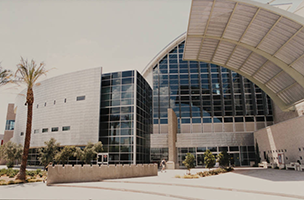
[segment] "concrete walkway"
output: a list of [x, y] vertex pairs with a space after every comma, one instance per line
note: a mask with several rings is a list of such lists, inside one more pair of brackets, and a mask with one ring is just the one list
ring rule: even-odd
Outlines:
[[[234, 172], [213, 176], [196, 179], [185, 179], [173, 178], [177, 175], [182, 175], [186, 173], [186, 170], [169, 170], [165, 173], [158, 172], [158, 176], [152, 177], [106, 180], [99, 182], [80, 183], [58, 184], [48, 187], [42, 183], [35, 183], [18, 185], [0, 186], [0, 199], [76, 199], [133, 199], [150, 200], [161, 199], [187, 199], [220, 200], [224, 199], [243, 200], [259, 199], [276, 200], [283, 200], [304, 199], [304, 192], [303, 188], [304, 182], [304, 172], [257, 168], [236, 168]], [[192, 169], [192, 174], [207, 169]]]

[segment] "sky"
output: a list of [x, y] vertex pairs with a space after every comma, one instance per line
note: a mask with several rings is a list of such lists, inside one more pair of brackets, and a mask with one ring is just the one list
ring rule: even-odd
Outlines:
[[[46, 77], [42, 77], [39, 81], [52, 77], [76, 71], [97, 67], [103, 67], [103, 73], [133, 69], [137, 69], [140, 73], [152, 59], [158, 53], [169, 43], [187, 30], [191, 0], [47, 0], [43, 1], [35, 0], [0, 0], [0, 61], [3, 68], [15, 71], [21, 57], [29, 60], [34, 59], [37, 63], [44, 62], [49, 71]], [[0, 134], [4, 133], [7, 108], [8, 103], [14, 103], [16, 96], [25, 86], [8, 85], [0, 88]], [[303, 0], [275, 0], [274, 4], [278, 3], [293, 2], [295, 8]], [[265, 4], [271, 0], [256, 0]]]

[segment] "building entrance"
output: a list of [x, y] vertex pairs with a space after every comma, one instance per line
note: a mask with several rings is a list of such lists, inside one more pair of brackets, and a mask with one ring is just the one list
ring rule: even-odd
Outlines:
[[98, 153], [97, 156], [97, 164], [100, 165], [98, 164], [103, 165], [108, 165], [108, 153]]
[[228, 154], [230, 155], [229, 161], [230, 161], [231, 166], [240, 166], [240, 164], [239, 153], [232, 153]]

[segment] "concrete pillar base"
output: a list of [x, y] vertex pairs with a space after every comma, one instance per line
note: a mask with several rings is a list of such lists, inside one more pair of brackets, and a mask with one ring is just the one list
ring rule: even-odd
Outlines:
[[175, 163], [172, 161], [167, 161], [166, 166], [167, 164], [167, 169], [176, 169]]

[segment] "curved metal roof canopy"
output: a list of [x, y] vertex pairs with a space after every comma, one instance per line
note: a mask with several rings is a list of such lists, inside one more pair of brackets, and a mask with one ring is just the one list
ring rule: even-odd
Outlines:
[[243, 0], [234, 1], [230, 0], [193, 0], [190, 13], [183, 60], [201, 61], [216, 64], [232, 70], [244, 76], [256, 84], [270, 96], [275, 103], [283, 110], [288, 110], [293, 109], [293, 106], [304, 99], [304, 31], [303, 26], [304, 22], [304, 18], [280, 9], [267, 5], [255, 2]]

